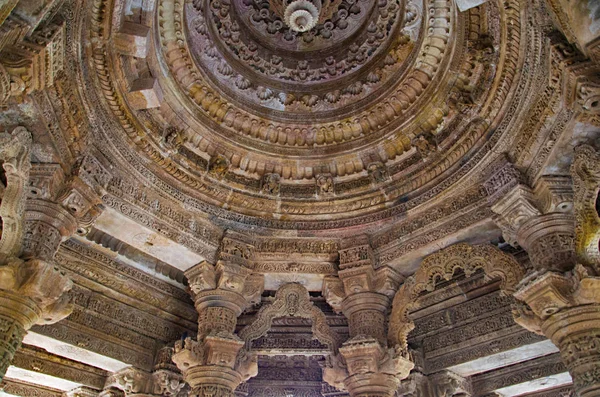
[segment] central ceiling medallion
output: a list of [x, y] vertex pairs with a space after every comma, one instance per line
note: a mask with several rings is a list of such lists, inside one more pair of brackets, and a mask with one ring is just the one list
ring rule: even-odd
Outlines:
[[321, 5], [320, 1], [316, 0], [311, 1], [305, 0], [294, 0], [286, 7], [285, 14], [285, 22], [293, 31], [302, 33], [310, 30], [316, 26], [318, 21]]

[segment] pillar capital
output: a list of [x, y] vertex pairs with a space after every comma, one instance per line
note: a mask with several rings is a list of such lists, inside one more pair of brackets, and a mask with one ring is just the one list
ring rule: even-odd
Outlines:
[[443, 397], [469, 397], [473, 395], [471, 384], [468, 379], [450, 371], [442, 371], [429, 376], [432, 387], [434, 396]]
[[[375, 396], [390, 397], [394, 396], [401, 380], [407, 377], [414, 365], [403, 353], [393, 348], [386, 348], [372, 338], [355, 337], [343, 344], [340, 350], [341, 357], [331, 357], [323, 371], [323, 379], [330, 385], [337, 389], [348, 391], [351, 397]], [[341, 358], [345, 361], [345, 365], [341, 365]]]
[[521, 246], [528, 252], [533, 265], [537, 269], [544, 269], [560, 271], [570, 270], [575, 265], [575, 221], [572, 214], [573, 198], [571, 179], [567, 177], [544, 176], [539, 179], [534, 189], [522, 184], [518, 184], [509, 190], [492, 205], [491, 210], [497, 214], [494, 219], [502, 231], [504, 239], [513, 246]]
[[224, 237], [218, 261], [214, 264], [204, 261], [186, 271], [190, 291], [199, 315], [198, 320], [198, 338], [187, 338], [176, 343], [173, 361], [181, 371], [185, 380], [191, 387], [190, 396], [221, 396], [232, 397], [236, 388], [243, 382], [257, 374], [258, 368], [255, 356], [247, 353], [244, 349], [245, 343], [235, 333], [237, 318], [248, 306], [259, 303], [264, 286], [264, 276], [252, 273], [246, 266], [252, 260], [253, 247], [246, 243], [230, 237]]
[[12, 257], [8, 263], [0, 266], [0, 332], [2, 336], [0, 343], [0, 379], [4, 375], [27, 330], [35, 324], [50, 324], [58, 321], [68, 316], [73, 309], [65, 293], [73, 285], [68, 278], [52, 265], [42, 260], [33, 260], [25, 261]]
[[158, 397], [156, 396], [167, 397], [176, 396], [185, 385], [183, 380], [181, 374], [167, 369], [156, 369], [151, 373], [146, 372], [132, 367], [128, 367], [113, 374], [109, 377], [105, 386], [105, 391], [117, 389], [123, 392], [124, 397]]
[[585, 397], [597, 396], [600, 392], [600, 348], [598, 348], [600, 339], [600, 284], [600, 278], [592, 276], [582, 265], [577, 265], [573, 271], [568, 273], [549, 272], [532, 275], [523, 281], [518, 291], [514, 294], [515, 298], [524, 303], [516, 306], [514, 311], [515, 321], [529, 330], [545, 335], [560, 349], [562, 359], [572, 376], [578, 395]]

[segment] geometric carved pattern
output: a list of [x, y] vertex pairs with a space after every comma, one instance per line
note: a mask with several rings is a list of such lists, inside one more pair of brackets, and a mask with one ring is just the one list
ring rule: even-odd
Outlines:
[[390, 322], [388, 338], [393, 345], [399, 345], [406, 349], [408, 333], [414, 328], [414, 322], [408, 318], [408, 314], [421, 293], [433, 291], [437, 283], [444, 280], [451, 280], [457, 270], [462, 270], [467, 277], [479, 270], [483, 270], [488, 279], [500, 279], [502, 292], [510, 293], [514, 292], [515, 287], [525, 274], [525, 269], [515, 259], [490, 245], [472, 245], [461, 243], [444, 249], [425, 258], [416, 273], [406, 280], [394, 298]]

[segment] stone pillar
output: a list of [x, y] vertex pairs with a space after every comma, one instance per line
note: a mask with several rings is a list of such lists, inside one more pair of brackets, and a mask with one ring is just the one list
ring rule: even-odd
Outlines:
[[258, 370], [256, 358], [245, 354], [243, 350], [244, 343], [235, 333], [237, 318], [249, 304], [259, 302], [263, 287], [262, 278], [251, 276], [251, 271], [244, 266], [251, 257], [252, 247], [225, 237], [221, 250], [220, 259], [215, 266], [205, 261], [186, 271], [186, 275], [198, 315], [198, 338], [187, 338], [176, 344], [173, 360], [182, 372], [185, 380], [191, 388], [190, 397], [202, 397], [206, 396], [233, 397], [235, 389], [243, 382], [256, 375]]
[[[61, 166], [51, 165], [34, 165], [30, 171], [28, 191], [30, 198], [25, 201], [25, 195], [19, 195], [18, 199], [26, 203], [23, 217], [16, 210], [7, 217], [15, 227], [3, 230], [2, 240], [6, 239], [14, 242], [7, 245], [2, 244], [3, 250], [0, 256], [0, 379], [3, 377], [27, 330], [35, 324], [50, 324], [61, 320], [71, 313], [72, 307], [66, 294], [72, 285], [68, 277], [52, 264], [52, 259], [62, 241], [66, 239], [76, 230], [79, 223], [86, 224], [93, 221], [100, 210], [100, 201], [95, 191], [76, 175], [65, 178]], [[24, 233], [19, 232], [21, 225]], [[13, 238], [17, 232], [17, 239]]]
[[518, 305], [515, 311], [515, 321], [530, 330], [545, 335], [559, 348], [562, 360], [568, 369], [573, 379], [575, 389], [579, 397], [600, 397], [600, 278], [591, 276], [583, 266], [579, 265], [571, 272], [564, 274], [548, 272], [540, 276], [535, 274], [524, 281], [521, 289], [514, 296], [527, 305]]
[[573, 207], [573, 195], [567, 178], [542, 177], [534, 190], [518, 185], [491, 207], [498, 215], [497, 220], [507, 240], [513, 244], [517, 243], [527, 249], [533, 268], [521, 282], [514, 296], [517, 300], [514, 312], [515, 321], [529, 330], [546, 336], [560, 349], [561, 357], [573, 379], [579, 397], [600, 397], [600, 278], [595, 277], [598, 269], [594, 266], [585, 267], [577, 263], [575, 218], [572, 213]]
[[390, 268], [383, 267], [376, 270], [373, 252], [365, 235], [364, 236], [347, 243], [340, 251], [340, 263], [339, 278], [327, 278], [324, 283], [324, 294], [327, 300], [336, 311], [341, 310], [348, 318], [350, 337], [339, 350], [346, 363], [347, 369], [342, 371], [339, 367], [334, 369], [325, 368], [324, 379], [333, 386], [347, 390], [351, 397], [381, 396], [393, 397], [401, 380], [407, 377], [414, 364], [407, 358], [407, 353], [393, 347], [389, 348], [387, 344], [387, 315], [392, 298], [403, 278]]

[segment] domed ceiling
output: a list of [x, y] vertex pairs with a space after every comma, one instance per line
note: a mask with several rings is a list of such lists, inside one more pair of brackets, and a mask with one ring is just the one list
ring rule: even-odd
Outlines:
[[521, 32], [518, 2], [491, 3], [460, 13], [452, 0], [293, 0], [157, 0], [153, 9], [114, 1], [99, 2], [82, 33], [88, 43], [89, 68], [83, 71], [100, 90], [84, 89], [88, 104], [103, 104], [87, 108], [91, 117], [104, 121], [101, 141], [132, 167], [153, 180], [182, 189], [204, 212], [233, 220], [270, 219], [268, 226], [280, 228], [330, 228], [384, 221], [432, 198], [464, 176], [484, 156], [490, 145], [481, 150], [484, 143], [501, 135], [494, 127], [501, 121], [517, 64]]

